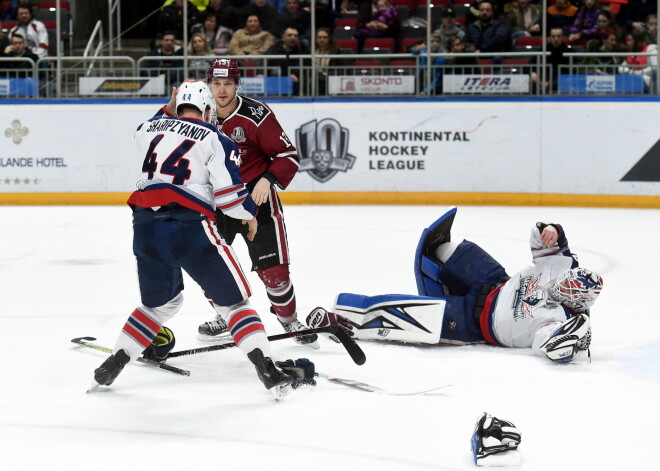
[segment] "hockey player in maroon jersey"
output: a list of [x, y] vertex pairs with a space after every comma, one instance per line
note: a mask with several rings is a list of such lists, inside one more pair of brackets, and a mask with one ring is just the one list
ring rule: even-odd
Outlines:
[[[237, 162], [241, 176], [259, 209], [257, 216], [259, 231], [253, 241], [247, 240], [245, 227], [230, 218], [219, 218], [218, 226], [228, 244], [232, 244], [237, 234], [241, 234], [245, 240], [252, 262], [252, 268], [264, 283], [271, 306], [271, 310], [287, 332], [306, 330], [306, 326], [297, 319], [296, 298], [289, 272], [289, 251], [282, 207], [277, 191], [278, 187], [283, 190], [291, 183], [299, 168], [298, 152], [282, 128], [272, 110], [263, 102], [237, 94], [240, 84], [240, 70], [235, 60], [223, 58], [214, 61], [208, 69], [207, 82], [215, 99], [218, 124], [221, 130], [235, 142], [240, 152]], [[214, 320], [199, 325], [200, 339], [214, 339], [228, 331], [220, 315]], [[317, 335], [313, 334], [296, 338], [296, 342], [318, 349]]]
[[182, 85], [176, 96], [176, 117], [168, 116], [161, 109], [153, 118], [139, 126], [134, 136], [138, 150], [144, 157], [136, 191], [131, 194], [128, 203], [133, 210], [133, 250], [137, 260], [139, 284], [142, 304], [129, 316], [118, 337], [112, 354], [94, 373], [95, 382], [90, 391], [101, 385], [111, 385], [127, 363], [138, 358], [159, 334], [164, 323], [178, 312], [183, 302], [182, 268], [201, 286], [219, 316], [223, 316], [229, 326], [233, 340], [254, 365], [263, 384], [278, 397], [283, 388], [293, 382], [293, 378], [278, 369], [270, 358], [270, 345], [260, 318], [249, 302], [250, 287], [233, 251], [218, 234], [211, 220], [221, 213], [245, 226], [248, 240], [254, 238], [259, 231], [255, 215], [257, 208], [240, 177], [235, 161], [237, 149], [234, 143], [209, 123], [215, 103], [206, 84], [202, 82], [189, 82]]

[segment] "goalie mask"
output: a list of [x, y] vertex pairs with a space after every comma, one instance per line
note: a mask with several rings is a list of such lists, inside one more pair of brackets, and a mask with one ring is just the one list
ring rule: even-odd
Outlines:
[[202, 113], [202, 119], [206, 121], [206, 110], [210, 108], [211, 112], [209, 117], [209, 121], [212, 120], [216, 113], [216, 104], [207, 85], [203, 81], [189, 82], [188, 81], [181, 84], [179, 91], [176, 97], [176, 103], [177, 115], [179, 112], [179, 107], [182, 105], [189, 105], [194, 107]]
[[558, 302], [564, 302], [572, 307], [579, 312], [586, 312], [594, 303], [601, 291], [603, 282], [601, 276], [596, 273], [584, 268], [574, 268], [561, 275], [550, 287], [549, 294], [552, 299]]

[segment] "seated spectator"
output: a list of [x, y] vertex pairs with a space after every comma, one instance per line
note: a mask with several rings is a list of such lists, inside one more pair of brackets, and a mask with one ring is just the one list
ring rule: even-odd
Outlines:
[[1, 22], [0, 25], [0, 51], [4, 51], [6, 47], [10, 45], [8, 38], [4, 33], [4, 32]]
[[[171, 31], [175, 33], [176, 37], [182, 38], [184, 29], [183, 6], [184, 0], [172, 0], [174, 1], [163, 7], [159, 15], [158, 20], [157, 30], [160, 35], [166, 31]], [[187, 31], [190, 32], [193, 25], [201, 22], [201, 12], [188, 0], [187, 21]]]
[[658, 20], [656, 14], [649, 14], [647, 17], [646, 26], [649, 37], [652, 44], [656, 44], [657, 38], [657, 32]]
[[577, 14], [573, 25], [570, 29], [570, 33], [568, 39], [571, 44], [579, 43], [586, 44], [586, 41], [597, 38], [599, 27], [597, 21], [600, 10], [597, 4], [597, 0], [584, 0], [584, 3]]
[[400, 28], [400, 21], [398, 17], [398, 9], [388, 0], [374, 0], [376, 6], [376, 10], [372, 12], [371, 7], [368, 3], [361, 4], [360, 17], [359, 15], [355, 36], [358, 42], [358, 51], [361, 52], [365, 41], [369, 38], [391, 38], [398, 40]]
[[658, 61], [658, 49], [657, 45], [651, 43], [650, 37], [646, 31], [640, 30], [633, 30], [630, 35], [632, 44], [630, 46], [631, 52], [646, 53], [654, 53], [650, 56], [642, 55], [633, 55], [626, 57], [625, 62], [619, 67], [618, 72], [621, 74], [634, 74], [643, 76], [645, 88], [647, 92], [651, 89], [651, 83], [654, 75], [653, 72], [657, 67]]
[[[586, 47], [587, 53], [614, 53], [623, 52], [623, 47], [619, 44], [616, 32], [611, 28], [605, 28], [599, 31], [598, 38], [589, 40]], [[581, 62], [581, 64], [588, 65], [595, 65], [595, 69], [588, 71], [594, 73], [601, 75], [611, 75], [617, 73], [616, 66], [622, 62], [621, 56], [587, 56]]]
[[464, 27], [456, 21], [456, 15], [453, 9], [449, 8], [442, 12], [440, 27], [435, 30], [434, 33], [440, 36], [441, 40], [440, 51], [445, 52], [449, 51], [448, 40], [452, 37], [464, 38], [466, 32]]
[[471, 53], [474, 52], [474, 47], [468, 43], [464, 43], [460, 37], [456, 36], [449, 39], [447, 44], [450, 54], [445, 57], [445, 74], [469, 74], [474, 73], [473, 67], [477, 64], [476, 59], [473, 55], [469, 57], [452, 55], [453, 54]]
[[[315, 4], [315, 26], [317, 30], [322, 27], [333, 29], [336, 22], [341, 16], [338, 10], [340, 5], [336, 5], [337, 9], [333, 8], [333, 2], [329, 0], [317, 0]], [[309, 10], [311, 16], [311, 9], [301, 7], [302, 10]], [[310, 37], [311, 39], [311, 32]]]
[[28, 49], [40, 58], [48, 56], [49, 46], [48, 34], [44, 23], [33, 18], [32, 11], [30, 7], [22, 5], [17, 6], [17, 18], [18, 24], [9, 30], [10, 39], [15, 34], [20, 34], [25, 40]]
[[560, 70], [560, 66], [569, 64], [569, 59], [565, 54], [570, 51], [566, 44], [564, 31], [561, 27], [557, 27], [550, 30], [549, 42], [547, 44], [547, 51], [550, 55], [545, 62], [551, 66], [552, 90], [557, 91]]
[[205, 11], [208, 12], [215, 12], [219, 25], [230, 29], [232, 32], [238, 29], [244, 24], [247, 13], [247, 9], [250, 3], [249, 0], [211, 0]]
[[295, 28], [299, 33], [301, 42], [308, 48], [311, 40], [311, 16], [309, 12], [301, 8], [298, 0], [286, 0], [284, 10], [278, 14], [275, 20], [275, 25], [273, 31], [274, 37], [281, 37], [284, 33], [285, 29], [289, 27]]
[[176, 85], [183, 80], [183, 60], [178, 60], [173, 58], [183, 56], [183, 49], [176, 45], [176, 38], [174, 33], [170, 31], [165, 31], [160, 42], [160, 47], [151, 50], [147, 55], [157, 57], [151, 60], [144, 61], [142, 75], [153, 76], [151, 77], [163, 75], [165, 77], [166, 89], [169, 90], [172, 85]]
[[213, 53], [219, 55], [226, 55], [228, 51], [229, 45], [232, 35], [232, 31], [224, 26], [219, 26], [216, 14], [215, 12], [209, 12], [205, 14], [203, 24], [192, 28], [192, 34], [199, 33], [204, 35]]
[[442, 67], [446, 62], [445, 57], [441, 56], [431, 57], [431, 66], [432, 70], [429, 84], [427, 86], [426, 76], [428, 69], [428, 53], [439, 53], [442, 42], [440, 35], [433, 33], [430, 40], [431, 44], [430, 51], [424, 42], [412, 48], [411, 53], [415, 55], [420, 55], [419, 67], [420, 73], [420, 82], [423, 88], [422, 94], [435, 96], [442, 94]]
[[468, 26], [466, 35], [464, 41], [471, 43], [474, 47], [476, 52], [501, 52], [509, 50], [511, 46], [510, 32], [508, 26], [503, 22], [494, 17], [493, 4], [489, 1], [483, 0], [479, 6], [479, 19]]
[[[3, 48], [0, 57], [26, 58], [31, 60], [35, 63], [38, 61], [39, 57], [27, 48], [24, 37], [21, 34], [17, 33], [11, 38], [10, 44]], [[5, 69], [31, 69], [32, 65], [26, 61], [19, 60], [15, 61], [4, 61], [0, 62], [0, 68]], [[26, 71], [24, 72], [16, 72], [9, 77], [13, 78], [23, 78], [31, 75]]]
[[341, 0], [340, 5], [340, 13], [342, 17], [355, 17], [359, 15], [360, 5], [362, 3], [367, 3], [371, 4], [371, 0]]
[[[193, 78], [199, 80], [205, 80], [208, 68], [211, 61], [208, 56], [211, 56], [213, 53], [204, 34], [200, 33], [196, 33], [192, 35], [188, 49], [188, 55], [190, 56], [188, 63], [189, 74], [188, 78]], [[194, 57], [196, 56], [207, 56], [205, 57]]]
[[657, 14], [657, 0], [629, 0], [626, 4], [622, 5], [619, 13], [616, 18], [618, 23], [623, 27], [626, 33], [632, 32], [634, 30], [641, 30], [645, 28], [645, 23], [649, 14]]
[[17, 21], [17, 10], [18, 6], [25, 6], [32, 9], [32, 0], [14, 0], [6, 4], [6, 9], [0, 13], [2, 13], [1, 20], [4, 21]]
[[273, 38], [270, 33], [261, 29], [260, 22], [257, 15], [251, 15], [246, 18], [245, 28], [237, 30], [230, 41], [229, 50], [229, 55], [263, 55], [273, 45]]
[[[323, 27], [316, 30], [316, 43], [315, 54], [320, 55], [335, 55], [340, 54], [340, 49], [332, 37], [331, 29]], [[317, 91], [319, 95], [323, 95], [327, 94], [328, 77], [331, 73], [329, 67], [334, 66], [343, 65], [339, 60], [328, 58], [321, 58], [315, 57], [314, 59], [318, 74], [318, 87]]]
[[610, 10], [605, 8], [601, 9], [597, 18], [597, 23], [600, 31], [606, 28], [610, 28], [614, 30], [616, 34], [619, 41], [623, 38], [623, 32], [620, 26], [616, 22]]
[[537, 37], [541, 35], [541, 31], [542, 11], [540, 6], [535, 4], [531, 4], [531, 0], [518, 0], [515, 2], [509, 3], [504, 6], [504, 11], [507, 23], [511, 33], [512, 42], [514, 45], [517, 38], [524, 37]]
[[[292, 55], [305, 54], [309, 52], [299, 44], [299, 32], [294, 28], [290, 27], [285, 29], [284, 33], [280, 41], [270, 47], [265, 54], [270, 55], [281, 55], [286, 57], [279, 59], [272, 59], [268, 61], [269, 75], [278, 75], [284, 77], [289, 76], [293, 82], [293, 95], [299, 95], [299, 79], [300, 71], [298, 66], [300, 63], [300, 59], [293, 59], [288, 56]], [[272, 74], [273, 69], [277, 69], [278, 74]]]
[[249, 15], [254, 15], [258, 16], [260, 23], [262, 29], [278, 37], [274, 32], [276, 24], [277, 11], [275, 6], [268, 3], [268, 0], [253, 0], [253, 2], [246, 7], [246, 17]]
[[554, 4], [547, 8], [547, 26], [550, 30], [557, 27], [562, 28], [564, 35], [569, 34], [571, 27], [575, 21], [578, 10], [576, 6], [572, 5], [569, 0], [555, 0]]

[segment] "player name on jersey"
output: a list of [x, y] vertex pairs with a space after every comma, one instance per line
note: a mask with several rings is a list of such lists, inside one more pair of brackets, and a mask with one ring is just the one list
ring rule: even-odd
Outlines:
[[147, 129], [146, 132], [172, 132], [197, 140], [204, 140], [211, 131], [195, 125], [178, 120], [168, 119], [155, 120]]

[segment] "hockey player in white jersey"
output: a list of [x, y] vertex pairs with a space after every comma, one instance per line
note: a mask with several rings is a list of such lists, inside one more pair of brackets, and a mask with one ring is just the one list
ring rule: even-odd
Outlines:
[[452, 208], [423, 232], [416, 254], [415, 271], [419, 296], [389, 295], [371, 297], [341, 292], [336, 301], [334, 312], [350, 319], [356, 327], [355, 336], [359, 338], [425, 343], [467, 344], [484, 342], [505, 347], [528, 347], [556, 362], [570, 362], [589, 347], [591, 336], [589, 311], [602, 289], [602, 279], [598, 274], [578, 266], [577, 258], [571, 253], [562, 225], [539, 222], [531, 229], [530, 242], [533, 264], [510, 277], [501, 265], [476, 244], [465, 240], [457, 244], [451, 241], [450, 231], [457, 208]]
[[176, 97], [177, 117], [166, 116], [163, 109], [136, 130], [135, 139], [139, 153], [144, 158], [136, 190], [127, 201], [133, 210], [133, 250], [137, 260], [139, 284], [142, 304], [129, 316], [118, 337], [111, 356], [94, 373], [95, 386], [112, 384], [127, 363], [137, 358], [155, 339], [165, 322], [176, 314], [182, 305], [183, 269], [201, 286], [216, 311], [226, 321], [234, 341], [255, 366], [258, 375], [265, 387], [276, 392], [294, 380], [276, 367], [270, 357], [270, 347], [261, 318], [249, 304], [250, 287], [232, 248], [225, 243], [214, 224], [216, 210], [221, 210], [226, 216], [242, 220], [249, 228], [249, 238], [257, 232], [256, 206], [240, 178], [235, 160], [239, 158], [236, 145], [209, 122], [214, 111], [215, 103], [205, 82], [187, 82], [182, 84]]

